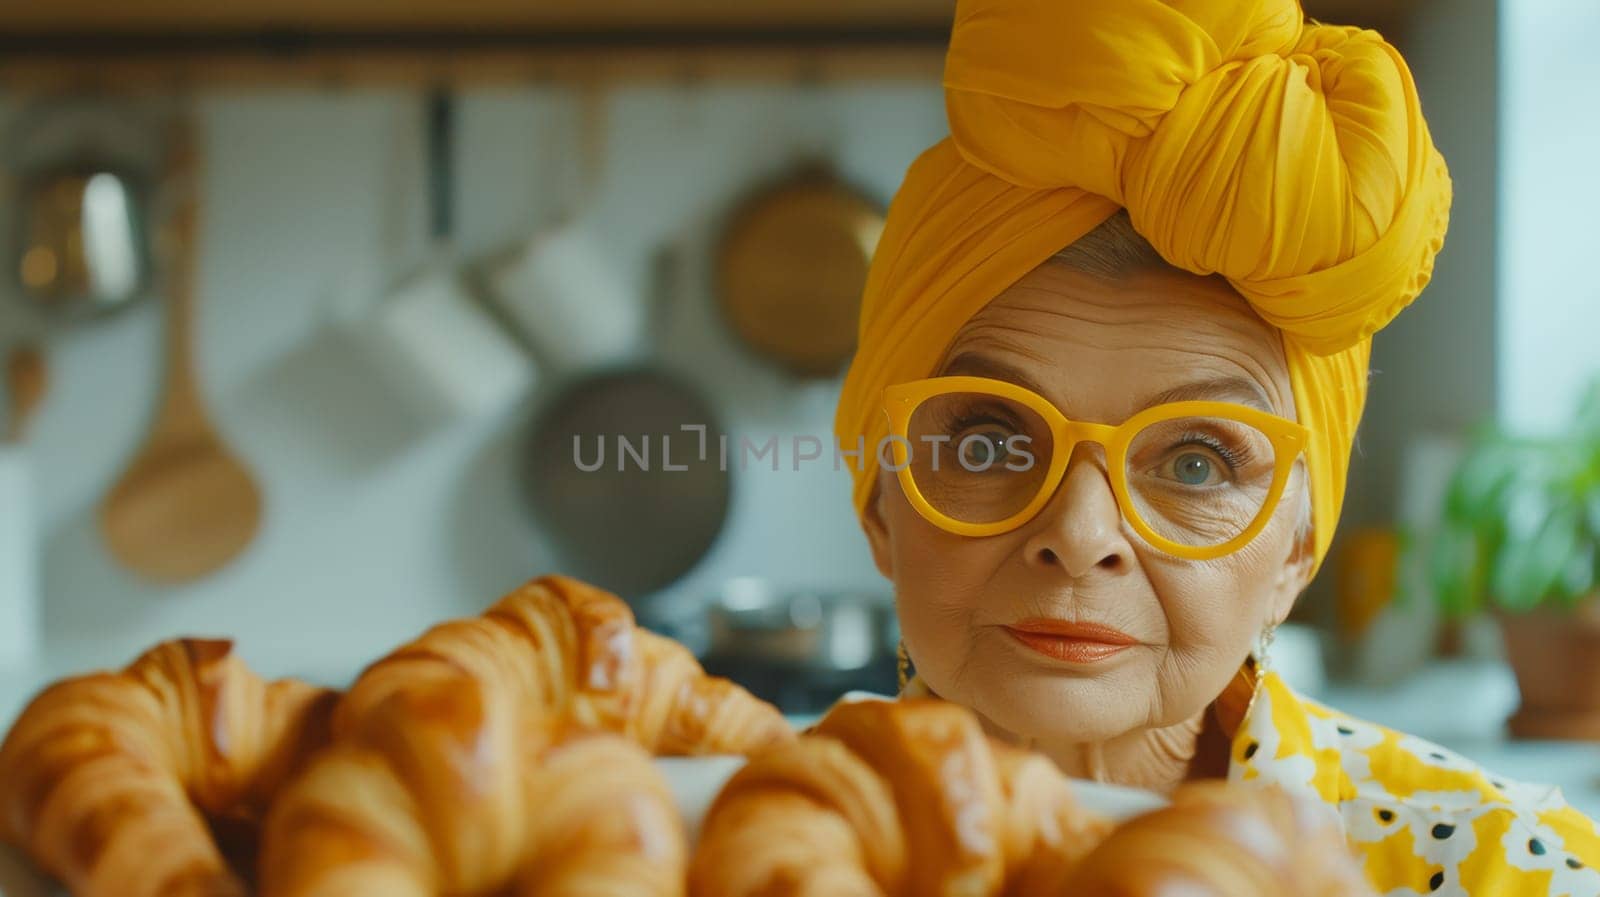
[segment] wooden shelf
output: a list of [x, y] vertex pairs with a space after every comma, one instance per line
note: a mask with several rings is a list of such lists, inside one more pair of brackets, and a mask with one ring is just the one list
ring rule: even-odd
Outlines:
[[137, 31], [247, 31], [276, 28], [367, 31], [494, 28], [538, 28], [589, 29], [653, 27], [733, 28], [806, 26], [834, 28], [948, 26], [953, 16], [954, 0], [655, 0], [441, 0], [398, 2], [389, 0], [241, 0], [221, 4], [211, 0], [52, 0], [8, 4], [0, 14], [0, 30], [36, 32]]
[[[956, 0], [533, 0], [234, 0], [222, 3], [208, 0], [40, 0], [0, 4], [0, 38], [26, 53], [29, 47], [19, 38], [53, 40], [85, 37], [152, 36], [247, 40], [264, 35], [458, 35], [607, 32], [619, 34], [686, 33], [705, 35], [795, 31], [822, 34], [938, 35], [949, 30]], [[1328, 21], [1361, 25], [1401, 20], [1423, 0], [1304, 0], [1306, 15]]]
[[[422, 81], [501, 82], [598, 77], [608, 79], [686, 79], [903, 78], [938, 81], [956, 0], [448, 0], [83, 0], [0, 3], [0, 89], [112, 88], [128, 90], [189, 85], [415, 84]], [[1306, 14], [1323, 20], [1377, 27], [1393, 39], [1418, 0], [1306, 0]]]
[[589, 77], [624, 79], [901, 77], [938, 80], [955, 0], [441, 0], [237, 0], [228, 4], [204, 0], [53, 0], [0, 4], [0, 87], [30, 89], [69, 87], [170, 88], [176, 84], [406, 84], [421, 81], [502, 82]]
[[0, 90], [27, 92], [89, 91], [137, 94], [179, 92], [201, 87], [262, 88], [410, 88], [429, 85], [498, 86], [550, 83], [702, 83], [707, 81], [816, 82], [859, 80], [908, 80], [937, 85], [944, 61], [942, 48], [846, 48], [828, 50], [721, 48], [616, 51], [598, 55], [589, 51], [527, 53], [523, 51], [377, 51], [358, 54], [318, 51], [276, 57], [247, 53], [198, 53], [176, 57], [0, 59]]

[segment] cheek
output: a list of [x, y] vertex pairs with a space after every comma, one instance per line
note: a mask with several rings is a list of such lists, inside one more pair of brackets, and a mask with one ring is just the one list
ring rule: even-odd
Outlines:
[[1171, 628], [1171, 645], [1176, 651], [1199, 652], [1222, 651], [1231, 656], [1246, 653], [1253, 644], [1272, 603], [1273, 589], [1279, 570], [1288, 556], [1295, 518], [1280, 511], [1258, 537], [1238, 552], [1207, 562], [1180, 562], [1163, 556], [1145, 559], [1145, 564]]
[[1147, 568], [1169, 625], [1169, 645], [1176, 654], [1223, 652], [1231, 653], [1241, 641], [1240, 633], [1250, 629], [1249, 619], [1260, 616], [1256, 608], [1263, 604], [1259, 586], [1238, 561], [1237, 556], [1207, 562], [1156, 562]]
[[897, 490], [889, 495], [884, 508], [892, 559], [892, 576], [899, 619], [906, 642], [915, 648], [925, 667], [932, 661], [954, 666], [967, 654], [974, 615], [981, 609], [986, 588], [1007, 558], [1017, 552], [1019, 536], [972, 539], [949, 533], [924, 520]]

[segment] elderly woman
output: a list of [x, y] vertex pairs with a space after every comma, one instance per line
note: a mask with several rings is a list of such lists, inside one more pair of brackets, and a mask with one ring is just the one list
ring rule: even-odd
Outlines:
[[858, 350], [837, 411], [836, 436], [852, 463], [855, 503], [879, 570], [893, 581], [906, 652], [917, 673], [901, 694], [938, 696], [973, 709], [991, 733], [1046, 753], [1069, 775], [1163, 791], [1198, 777], [1277, 783], [1312, 799], [1340, 821], [1374, 885], [1385, 894], [1600, 895], [1600, 839], [1590, 821], [1566, 805], [1557, 789], [1513, 783], [1433, 744], [1348, 717], [1297, 696], [1270, 672], [1267, 642], [1325, 558], [1339, 514], [1353, 436], [1364, 404], [1371, 337], [1422, 291], [1446, 231], [1451, 187], [1402, 58], [1374, 32], [1306, 23], [1295, 0], [1080, 0], [1072, 3], [960, 0], [944, 79], [952, 135], [917, 158], [893, 203], [864, 297]]

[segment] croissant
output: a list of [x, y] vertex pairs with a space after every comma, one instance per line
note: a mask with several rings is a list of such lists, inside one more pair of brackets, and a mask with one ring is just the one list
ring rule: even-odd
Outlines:
[[[580, 894], [682, 893], [684, 875], [669, 862], [682, 828], [650, 825], [646, 816], [617, 809], [648, 801], [656, 786], [637, 775], [626, 776], [615, 753], [572, 747], [595, 755], [564, 775], [548, 775], [545, 745], [564, 744], [568, 731], [600, 731], [623, 737], [648, 754], [748, 753], [796, 735], [777, 710], [724, 679], [708, 677], [684, 646], [636, 627], [628, 606], [614, 595], [567, 577], [547, 576], [521, 587], [479, 617], [443, 623], [367, 669], [340, 702], [333, 722], [335, 746], [278, 798], [269, 817], [262, 849], [264, 897], [376, 894], [489, 894], [521, 883], [594, 879]], [[569, 819], [550, 829], [550, 808], [580, 800], [570, 789], [606, 788], [619, 821], [600, 823], [612, 841], [631, 839], [650, 846], [608, 857], [579, 836], [581, 825]], [[627, 887], [610, 877], [617, 863], [633, 871]], [[564, 839], [569, 848], [551, 852], [550, 838]], [[536, 871], [543, 857], [555, 865]]]
[[1175, 792], [1170, 806], [1131, 819], [1116, 828], [1075, 870], [1063, 894], [1102, 897], [1149, 897], [1208, 894], [1253, 897], [1376, 897], [1337, 826], [1307, 803], [1296, 800], [1280, 788], [1237, 786], [1218, 781], [1187, 783]]
[[1338, 829], [1281, 790], [1213, 782], [1184, 785], [1170, 805], [1118, 825], [1075, 804], [1069, 782], [1046, 757], [987, 738], [970, 710], [936, 699], [839, 703], [799, 739], [758, 753], [727, 782], [708, 810], [688, 871], [691, 897], [1154, 897], [1185, 895], [1246, 897], [1371, 897]]
[[[507, 780], [484, 781], [506, 816], [422, 813], [408, 789], [402, 766], [388, 764], [378, 752], [341, 744], [319, 757], [310, 773], [286, 789], [272, 818], [261, 882], [261, 894], [380, 895], [387, 897], [483, 893], [553, 897], [669, 897], [682, 894], [687, 856], [686, 832], [666, 783], [647, 750], [626, 737], [591, 730], [554, 728], [527, 732]], [[454, 829], [464, 839], [476, 839], [479, 849], [467, 856], [494, 861], [489, 850], [505, 850], [509, 868], [451, 870], [432, 846], [442, 831]], [[452, 877], [464, 883], [460, 890], [451, 887]]]
[[790, 897], [918, 895], [948, 896], [1054, 893], [1076, 862], [1105, 835], [1111, 823], [1075, 804], [1067, 781], [1045, 757], [986, 738], [971, 711], [941, 700], [912, 700], [838, 703], [803, 738], [758, 753], [728, 781], [708, 811], [690, 867], [689, 886], [693, 897]]
[[[22, 847], [41, 869], [62, 881], [79, 897], [164, 897], [245, 895], [255, 831], [273, 794], [327, 738], [334, 693], [293, 680], [264, 682], [236, 658], [229, 641], [181, 640], [163, 643], [146, 652], [121, 673], [97, 673], [62, 681], [39, 694], [22, 713], [0, 748], [0, 839]], [[242, 846], [238, 856], [227, 857], [217, 838]]]

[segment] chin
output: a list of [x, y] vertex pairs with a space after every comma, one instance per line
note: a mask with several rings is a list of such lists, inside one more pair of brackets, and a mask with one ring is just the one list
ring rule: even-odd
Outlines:
[[1127, 669], [1101, 675], [1075, 675], [1052, 671], [1024, 671], [1008, 670], [989, 678], [983, 687], [974, 689], [970, 706], [1002, 728], [1020, 735], [1051, 741], [1105, 741], [1146, 725], [1153, 686], [1149, 676]]

